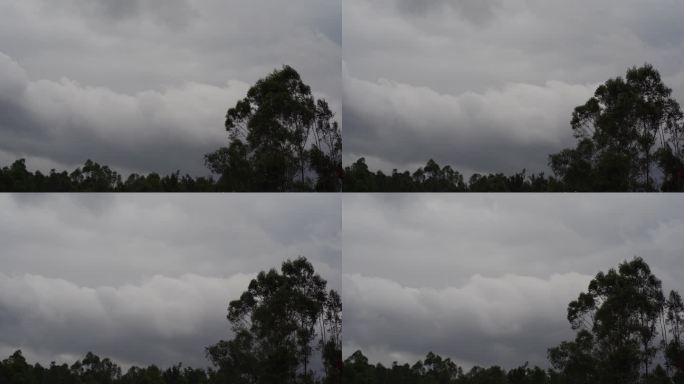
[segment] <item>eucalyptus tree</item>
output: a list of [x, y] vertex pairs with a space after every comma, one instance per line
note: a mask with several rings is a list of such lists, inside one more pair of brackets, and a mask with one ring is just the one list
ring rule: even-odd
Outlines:
[[555, 348], [549, 349], [549, 357], [553, 366], [573, 380], [567, 382], [586, 383], [594, 382], [611, 383], [637, 383], [651, 374], [652, 362], [661, 345], [658, 341], [658, 335], [665, 336], [659, 329], [663, 321], [663, 310], [665, 306], [665, 300], [660, 280], [652, 274], [648, 265], [638, 256], [630, 261], [621, 263], [617, 269], [610, 269], [607, 273], [599, 272], [591, 281], [586, 292], [581, 292], [577, 299], [568, 304], [567, 318], [573, 329], [579, 332], [574, 342], [565, 342]]
[[[595, 94], [584, 104], [576, 107], [572, 115], [571, 125], [578, 142], [575, 148], [565, 150], [549, 156], [549, 162], [554, 172], [571, 190], [588, 191], [651, 191], [659, 188], [670, 189], [681, 189], [680, 172], [682, 168], [681, 140], [684, 133], [683, 116], [679, 104], [671, 96], [672, 90], [663, 83], [658, 71], [649, 64], [628, 69], [624, 79], [620, 77], [610, 79], [596, 89]], [[657, 181], [656, 176], [662, 181]]]
[[334, 348], [339, 348], [341, 327], [341, 303], [335, 290], [327, 291], [327, 282], [315, 272], [311, 263], [302, 257], [283, 262], [280, 273], [274, 269], [260, 272], [238, 299], [230, 302], [227, 317], [231, 324], [234, 336], [231, 340], [221, 342], [207, 348], [207, 355], [227, 382], [263, 384], [280, 383], [313, 383], [318, 375], [312, 367], [313, 351], [328, 348], [331, 342]]
[[[219, 174], [226, 189], [273, 191], [307, 190], [312, 188], [338, 190], [340, 182], [338, 172], [341, 168], [341, 136], [333, 113], [325, 100], [314, 98], [310, 87], [303, 82], [299, 74], [290, 65], [284, 67], [257, 81], [248, 91], [247, 95], [226, 112], [225, 126], [230, 138], [229, 145], [205, 156], [205, 162], [212, 172]], [[316, 183], [310, 179], [313, 173], [317, 178]]]

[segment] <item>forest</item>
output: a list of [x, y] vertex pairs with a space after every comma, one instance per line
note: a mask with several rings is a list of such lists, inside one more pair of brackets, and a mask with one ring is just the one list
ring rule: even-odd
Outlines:
[[230, 301], [227, 317], [232, 326], [233, 339], [220, 341], [206, 348], [206, 356], [212, 364], [208, 369], [195, 369], [177, 364], [165, 369], [153, 365], [143, 368], [132, 366], [125, 372], [111, 360], [89, 353], [81, 360], [68, 365], [52, 363], [47, 367], [28, 363], [19, 350], [0, 363], [0, 383], [33, 384], [114, 384], [216, 383], [237, 384], [336, 384], [340, 383], [375, 384], [671, 384], [684, 383], [684, 302], [677, 291], [663, 291], [661, 282], [642, 258], [636, 257], [594, 277], [584, 292], [567, 305], [567, 318], [575, 335], [574, 340], [564, 341], [547, 351], [550, 368], [531, 367], [526, 363], [508, 370], [498, 366], [464, 369], [449, 359], [429, 351], [423, 360], [410, 364], [371, 364], [361, 351], [353, 352], [342, 362], [342, 300], [336, 291], [327, 289], [327, 282], [315, 273], [313, 267], [304, 257], [283, 262], [280, 270], [261, 271], [237, 300]]
[[216, 178], [181, 175], [179, 170], [167, 176], [152, 172], [146, 175], [132, 173], [125, 178], [107, 166], [88, 159], [83, 166], [71, 171], [53, 169], [47, 173], [27, 170], [25, 159], [18, 159], [10, 165], [0, 168], [0, 191], [13, 192], [196, 192], [229, 191], [241, 192], [262, 191], [284, 192], [309, 191], [333, 192], [341, 190], [342, 162], [342, 140], [340, 130], [326, 101], [314, 97], [310, 88], [293, 68], [286, 66], [257, 81], [248, 91], [247, 95], [227, 111], [224, 125], [228, 135], [228, 145], [204, 156], [204, 163]]
[[337, 384], [341, 383], [342, 355], [341, 349], [342, 305], [338, 292], [327, 289], [327, 282], [316, 273], [311, 263], [301, 257], [283, 262], [280, 272], [275, 269], [260, 272], [238, 299], [229, 302], [227, 318], [231, 325], [233, 337], [229, 340], [222, 340], [206, 348], [206, 356], [211, 363], [208, 369], [184, 367], [180, 363], [165, 369], [152, 365], [143, 368], [132, 365], [124, 374], [121, 368], [109, 358], [102, 358], [90, 352], [82, 359], [71, 364], [52, 362], [47, 368], [39, 364], [29, 364], [19, 349], [0, 363], [0, 384], [208, 384], [212, 383], [235, 384], [305, 384]]
[[628, 69], [625, 76], [610, 79], [596, 89], [595, 94], [586, 103], [575, 108], [570, 121], [573, 134], [577, 141], [576, 146], [548, 156], [548, 164], [554, 175], [546, 176], [542, 173], [529, 173], [525, 170], [509, 176], [502, 173], [474, 174], [466, 181], [462, 174], [448, 165], [443, 167], [430, 159], [425, 166], [413, 171], [392, 171], [390, 175], [380, 171], [370, 171], [363, 157], [345, 168], [343, 190], [350, 192], [573, 192], [682, 191], [684, 174], [682, 147], [684, 135], [684, 116], [678, 103], [671, 95], [673, 91], [663, 83], [659, 73], [651, 64]]

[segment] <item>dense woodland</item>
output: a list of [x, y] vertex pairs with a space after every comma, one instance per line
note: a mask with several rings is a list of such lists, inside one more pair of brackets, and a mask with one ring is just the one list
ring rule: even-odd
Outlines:
[[133, 366], [125, 372], [111, 360], [88, 352], [85, 358], [70, 365], [53, 363], [45, 367], [39, 364], [29, 364], [19, 350], [0, 363], [0, 384], [209, 384], [213, 383], [232, 384], [337, 384], [341, 383], [342, 357], [341, 351], [342, 305], [339, 294], [333, 290], [327, 290], [327, 282], [315, 273], [312, 265], [304, 258], [283, 262], [280, 272], [274, 269], [260, 272], [238, 299], [229, 302], [228, 315], [234, 337], [229, 340], [222, 340], [206, 348], [206, 356], [213, 365], [205, 370], [183, 367], [180, 363], [164, 370], [154, 365], [143, 368]]
[[204, 160], [207, 167], [216, 177], [194, 177], [176, 172], [167, 176], [151, 173], [146, 175], [132, 174], [125, 178], [111, 168], [89, 160], [83, 166], [72, 171], [51, 170], [48, 174], [27, 170], [25, 160], [21, 159], [0, 169], [0, 191], [23, 192], [157, 192], [260, 191], [339, 191], [341, 187], [342, 165], [342, 143], [341, 134], [333, 113], [325, 100], [314, 98], [310, 87], [304, 83], [293, 68], [286, 66], [274, 71], [250, 88], [246, 96], [226, 113], [225, 127], [229, 138], [227, 146], [205, 155]]
[[684, 383], [684, 305], [681, 297], [675, 290], [665, 294], [660, 280], [652, 274], [648, 265], [640, 258], [634, 258], [605, 273], [600, 271], [589, 284], [588, 289], [568, 305], [567, 318], [576, 335], [574, 340], [564, 342], [548, 350], [548, 358], [552, 368], [529, 367], [527, 363], [509, 371], [497, 366], [486, 368], [474, 367], [466, 371], [449, 359], [429, 352], [425, 359], [412, 364], [393, 364], [388, 367], [378, 364], [371, 364], [360, 350], [352, 354], [344, 361], [343, 382], [359, 384], [670, 384]]
[[425, 166], [412, 172], [394, 170], [389, 175], [379, 171], [370, 171], [363, 158], [345, 168], [344, 190], [352, 192], [493, 192], [630, 191], [682, 191], [684, 174], [682, 147], [684, 136], [684, 116], [677, 101], [671, 97], [672, 90], [663, 84], [659, 72], [648, 64], [627, 70], [626, 76], [610, 79], [596, 89], [594, 96], [584, 104], [576, 107], [571, 117], [571, 126], [577, 142], [575, 148], [565, 149], [558, 153], [549, 155], [548, 160], [553, 175], [529, 174], [525, 171], [509, 176], [500, 173], [488, 174], [474, 174], [466, 181], [461, 173], [449, 166], [441, 167], [431, 159]]

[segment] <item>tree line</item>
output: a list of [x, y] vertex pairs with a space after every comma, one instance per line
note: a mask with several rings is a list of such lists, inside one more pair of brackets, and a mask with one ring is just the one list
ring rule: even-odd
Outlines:
[[406, 171], [400, 172], [395, 169], [391, 174], [387, 175], [381, 171], [371, 172], [363, 157], [345, 168], [344, 191], [349, 192], [560, 192], [565, 191], [563, 184], [555, 178], [546, 178], [543, 173], [537, 174], [529, 174], [525, 171], [509, 176], [502, 173], [492, 174], [474, 174], [466, 181], [463, 175], [448, 165], [442, 167], [432, 159], [428, 161], [426, 165], [412, 172]]
[[394, 170], [388, 175], [380, 171], [370, 171], [362, 158], [345, 168], [344, 190], [351, 192], [555, 192], [571, 191], [586, 192], [615, 191], [683, 191], [684, 167], [682, 149], [684, 134], [684, 116], [678, 103], [672, 96], [672, 90], [664, 84], [658, 71], [650, 64], [628, 69], [625, 76], [610, 79], [596, 89], [594, 95], [584, 104], [576, 107], [572, 114], [571, 125], [576, 142], [576, 147], [565, 149], [558, 153], [549, 155], [548, 163], [554, 175], [547, 177], [543, 173], [529, 174], [525, 171], [508, 176], [501, 173], [475, 174], [465, 183], [463, 175], [449, 166], [441, 167], [431, 159], [425, 166], [412, 172]]
[[206, 348], [206, 356], [213, 365], [205, 369], [195, 369], [178, 364], [164, 370], [152, 365], [145, 368], [131, 367], [125, 373], [111, 360], [88, 353], [85, 358], [70, 365], [52, 363], [47, 367], [29, 364], [19, 350], [0, 363], [0, 383], [27, 384], [165, 384], [169, 383], [288, 384], [549, 384], [677, 384], [684, 382], [684, 304], [678, 291], [663, 291], [661, 282], [642, 258], [636, 257], [606, 272], [599, 272], [567, 308], [567, 318], [575, 334], [574, 340], [564, 341], [547, 351], [550, 368], [530, 367], [527, 363], [509, 370], [496, 366], [486, 368], [478, 366], [465, 370], [450, 359], [431, 352], [424, 359], [412, 364], [373, 364], [358, 350], [342, 361], [342, 300], [336, 291], [327, 289], [327, 282], [316, 273], [310, 262], [302, 257], [283, 262], [280, 270], [261, 271], [239, 298], [229, 303], [227, 318], [231, 324], [233, 338], [220, 341]]
[[205, 164], [215, 177], [193, 177], [189, 175], [180, 176], [180, 170], [167, 176], [152, 172], [146, 175], [132, 174], [124, 179], [110, 167], [88, 160], [83, 166], [70, 172], [53, 170], [46, 174], [39, 171], [32, 172], [27, 170], [25, 160], [21, 159], [0, 169], [0, 191], [21, 192], [193, 192], [226, 191], [246, 192], [255, 191], [311, 191], [332, 192], [341, 190], [342, 164], [342, 142], [340, 130], [328, 103], [323, 99], [315, 99], [310, 88], [293, 68], [286, 66], [257, 81], [248, 91], [247, 95], [226, 112], [225, 127], [229, 138], [228, 145], [204, 156]]
[[684, 167], [682, 149], [684, 134], [684, 116], [678, 103], [653, 66], [647, 64], [627, 70], [625, 77], [611, 78], [596, 89], [594, 96], [573, 110], [571, 124], [576, 145], [549, 156], [547, 161], [554, 175], [529, 174], [524, 170], [511, 176], [500, 173], [474, 174], [466, 181], [461, 173], [449, 166], [441, 166], [432, 160], [413, 172], [393, 170], [391, 174], [369, 170], [363, 158], [342, 169], [342, 134], [326, 101], [315, 97], [296, 71], [288, 66], [274, 71], [251, 87], [245, 97], [228, 110], [224, 124], [229, 138], [228, 145], [204, 156], [205, 164], [215, 177], [194, 177], [176, 172], [166, 176], [152, 173], [146, 175], [132, 174], [125, 179], [108, 167], [89, 160], [82, 167], [70, 172], [52, 170], [46, 174], [28, 171], [22, 158], [0, 170], [0, 191], [106, 191], [133, 192], [158, 191], [181, 192], [232, 191], [334, 191], [365, 192], [467, 192], [658, 191], [682, 191], [684, 187]]
[[230, 340], [222, 340], [206, 348], [206, 356], [213, 365], [207, 369], [184, 367], [179, 363], [164, 370], [154, 365], [143, 368], [132, 366], [124, 374], [118, 365], [108, 358], [102, 358], [90, 352], [84, 358], [70, 365], [53, 363], [47, 367], [27, 362], [20, 350], [0, 362], [0, 384], [247, 384], [340, 384], [342, 368], [341, 335], [342, 327], [342, 302], [336, 290], [327, 290], [327, 282], [316, 273], [311, 263], [302, 257], [283, 262], [280, 272], [274, 269], [260, 272], [238, 299], [229, 302], [227, 318], [231, 324], [233, 336]]
[[644, 259], [636, 257], [620, 264], [618, 268], [598, 273], [590, 282], [587, 289], [568, 305], [567, 318], [576, 335], [573, 341], [565, 341], [547, 351], [551, 368], [530, 367], [527, 363], [508, 371], [498, 366], [486, 368], [476, 366], [466, 371], [451, 360], [430, 352], [424, 359], [412, 364], [393, 364], [387, 368], [381, 364], [371, 364], [360, 350], [345, 358], [343, 376], [344, 383], [373, 384], [622, 384], [684, 384], [684, 305], [678, 291], [663, 292], [661, 280], [654, 276]]

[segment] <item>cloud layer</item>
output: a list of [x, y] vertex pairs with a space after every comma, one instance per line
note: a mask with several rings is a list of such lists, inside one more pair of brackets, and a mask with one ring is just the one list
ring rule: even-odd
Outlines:
[[51, 360], [71, 362], [81, 358], [89, 351], [112, 358], [122, 364], [157, 365], [166, 366], [177, 362], [205, 367], [204, 347], [230, 336], [230, 325], [225, 317], [228, 303], [245, 290], [251, 278], [260, 271], [279, 267], [285, 259], [306, 256], [331, 287], [340, 290], [341, 239], [340, 198], [336, 196], [274, 195], [205, 196], [201, 199], [183, 195], [150, 196], [146, 195], [8, 195], [1, 198], [0, 241], [3, 245], [3, 270], [0, 274], [0, 353], [8, 354], [19, 347], [31, 358], [48, 364]]
[[216, 278], [194, 275], [182, 275], [175, 278], [155, 275], [136, 285], [85, 287], [64, 280], [29, 274], [11, 277], [0, 274], [0, 306], [3, 312], [0, 328], [6, 336], [2, 340], [4, 350], [25, 346], [24, 353], [30, 358], [46, 361], [61, 360], [70, 364], [83, 357], [86, 351], [93, 351], [103, 357], [113, 357], [122, 365], [153, 363], [164, 364], [179, 362], [202, 367], [208, 365], [204, 358], [204, 348], [218, 341], [217, 336], [230, 337], [230, 332], [225, 313], [230, 298], [239, 297], [253, 276], [238, 274], [225, 278]]
[[[476, 274], [463, 286], [451, 286], [440, 289], [407, 287], [391, 280], [354, 274], [344, 276], [346, 335], [354, 335], [345, 339], [347, 354], [360, 347], [372, 361], [411, 363], [423, 358], [430, 351], [453, 358], [458, 364], [468, 367], [486, 362], [506, 365], [523, 359], [537, 363], [545, 361], [546, 348], [571, 335], [559, 314], [564, 314], [567, 303], [575, 298], [574, 292], [584, 290], [591, 277], [573, 273], [551, 275], [548, 279], [514, 275], [487, 277]], [[419, 345], [425, 351], [418, 351]]]
[[645, 3], [635, 0], [618, 2], [613, 0], [568, 2], [531, 0], [499, 1], [452, 0], [427, 2], [350, 0], [344, 3], [343, 31], [345, 144], [345, 161], [349, 162], [361, 156], [369, 157], [371, 165], [385, 169], [413, 167], [424, 163], [431, 157], [442, 163], [449, 163], [466, 172], [513, 172], [525, 168], [531, 171], [547, 171], [547, 155], [573, 144], [569, 124], [572, 110], [591, 96], [597, 84], [624, 73], [627, 68], [649, 62], [657, 67], [678, 99], [684, 97], [684, 71], [676, 64], [684, 59], [682, 37], [684, 30], [675, 15], [684, 11], [684, 5], [667, 0]]
[[339, 1], [301, 1], [284, 8], [280, 3], [268, 0], [250, 2], [185, 0], [163, 1], [156, 0], [94, 1], [71, 0], [58, 3], [44, 0], [0, 4], [0, 113], [0, 160], [6, 162], [20, 156], [29, 158], [29, 165], [71, 167], [91, 158], [125, 171], [170, 172], [177, 169], [194, 174], [207, 174], [202, 155], [224, 145], [227, 139], [223, 126], [225, 111], [246, 94], [247, 86], [286, 63], [296, 68], [319, 96], [329, 100], [337, 112], [341, 109], [340, 63], [341, 25]]
[[423, 194], [407, 196], [395, 195], [345, 195], [343, 205], [344, 250], [343, 297], [345, 304], [344, 354], [348, 355], [359, 349], [383, 364], [413, 362], [431, 351], [450, 357], [466, 367], [499, 365], [509, 368], [525, 363], [547, 366], [546, 349], [573, 336], [566, 318], [566, 305], [586, 288], [589, 280], [599, 271], [605, 271], [634, 256], [643, 256], [666, 289], [684, 290], [680, 277], [684, 271], [679, 240], [684, 233], [684, 218], [681, 214], [682, 202], [674, 196], [612, 195], [535, 196], [529, 195], [453, 195]]
[[5, 96], [0, 103], [0, 108], [3, 112], [0, 121], [2, 139], [7, 158], [37, 157], [72, 166], [80, 165], [88, 158], [127, 171], [143, 171], [172, 172], [179, 169], [195, 174], [207, 174], [202, 168], [202, 156], [216, 148], [226, 138], [222, 129], [217, 129], [227, 106], [233, 104], [246, 94], [249, 84], [233, 80], [222, 87], [197, 83], [187, 83], [178, 88], [170, 88], [163, 91], [144, 91], [131, 95], [115, 92], [105, 87], [87, 87], [66, 78], [57, 81], [47, 80], [32, 81], [21, 67], [9, 57], [0, 53], [0, 73], [4, 73], [0, 91]]

